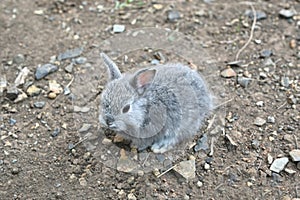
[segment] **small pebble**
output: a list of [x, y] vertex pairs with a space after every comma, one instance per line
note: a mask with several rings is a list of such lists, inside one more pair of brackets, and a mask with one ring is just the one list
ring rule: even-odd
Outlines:
[[243, 88], [247, 88], [251, 82], [251, 78], [243, 77], [238, 77], [237, 80], [238, 84], [242, 86]]
[[234, 77], [236, 76], [236, 72], [231, 68], [226, 68], [228, 69], [224, 69], [221, 73], [221, 76], [225, 78], [229, 78]]
[[174, 170], [175, 171], [181, 175], [186, 179], [189, 180], [195, 178], [196, 175], [195, 174], [196, 167], [195, 166], [195, 160], [186, 160], [188, 161], [183, 161], [179, 163], [173, 168]]
[[207, 163], [204, 164], [204, 169], [207, 170], [209, 170], [210, 169], [210, 165]]
[[271, 58], [266, 58], [263, 63], [264, 67], [274, 67], [275, 65], [275, 64]]
[[41, 101], [37, 102], [35, 102], [34, 105], [35, 108], [40, 108], [40, 109], [44, 107], [46, 103], [47, 102]]
[[87, 184], [87, 182], [85, 178], [81, 177], [80, 179], [79, 177], [79, 182], [81, 186], [86, 186]]
[[259, 107], [263, 107], [264, 106], [264, 102], [263, 101], [260, 101], [256, 102], [256, 105]]
[[176, 10], [170, 10], [168, 13], [168, 20], [171, 22], [176, 22], [179, 18], [180, 20], [180, 13]]
[[71, 63], [65, 67], [65, 71], [69, 73], [72, 73], [73, 71], [73, 63]]
[[90, 124], [84, 123], [80, 129], [79, 130], [78, 129], [79, 133], [84, 133], [88, 131], [92, 126], [92, 124]]
[[12, 174], [15, 175], [19, 173], [20, 172], [19, 168], [15, 167], [13, 167], [11, 171]]
[[12, 101], [13, 101], [17, 98], [19, 93], [18, 88], [13, 85], [7, 88], [6, 97]]
[[57, 83], [56, 80], [49, 80], [49, 91], [55, 93], [55, 94], [59, 94], [63, 92], [63, 89], [60, 84]]
[[202, 150], [204, 150], [205, 151], [209, 149], [208, 139], [207, 134], [203, 134], [201, 138], [197, 140], [197, 143], [194, 147], [194, 151], [196, 152]]
[[183, 199], [185, 200], [189, 200], [190, 199], [189, 195], [185, 194]]
[[13, 61], [15, 64], [20, 64], [24, 62], [25, 60], [25, 56], [22, 54], [16, 54], [18, 55], [14, 56]]
[[295, 174], [296, 172], [297, 171], [290, 169], [286, 168], [283, 170], [289, 174]]
[[163, 7], [163, 5], [161, 4], [153, 4], [154, 9], [157, 10], [161, 10]]
[[268, 116], [267, 118], [267, 122], [270, 123], [274, 124], [275, 122], [275, 117], [271, 116]]
[[294, 16], [295, 13], [291, 10], [283, 9], [279, 11], [279, 16], [286, 18], [290, 18]]
[[60, 132], [61, 131], [60, 128], [56, 127], [58, 128], [55, 128], [54, 130], [51, 134], [52, 137], [56, 137]]
[[201, 181], [197, 181], [197, 187], [199, 187], [199, 188], [203, 186], [203, 183]]
[[255, 148], [256, 150], [259, 149], [260, 145], [260, 142], [256, 139], [254, 139], [251, 144], [254, 150]]
[[55, 65], [49, 63], [38, 67], [37, 67], [35, 75], [35, 77], [38, 81], [39, 80], [45, 77], [51, 73], [52, 73], [58, 70], [58, 67]]
[[41, 93], [41, 89], [34, 85], [32, 85], [27, 88], [26, 93], [30, 96], [36, 96], [40, 94]]
[[290, 150], [289, 154], [294, 162], [299, 162], [300, 160], [300, 149], [295, 149], [291, 151]]
[[23, 85], [24, 84], [26, 79], [30, 72], [30, 70], [26, 67], [24, 67], [19, 73], [16, 79], [15, 78], [15, 82], [14, 82], [16, 87], [20, 85]]
[[[256, 13], [256, 20], [262, 20], [267, 18], [267, 14], [264, 12], [260, 10], [257, 10]], [[252, 19], [252, 20], [254, 19], [254, 15], [252, 10], [246, 10], [245, 15]]]
[[266, 73], [265, 72], [261, 72], [260, 71], [259, 76], [261, 79], [266, 79], [268, 77]]
[[63, 53], [59, 54], [57, 60], [58, 58], [58, 62], [59, 61], [67, 59], [76, 57], [82, 54], [83, 50], [83, 47], [78, 47], [80, 48], [71, 49], [73, 50], [68, 50]]
[[267, 158], [268, 164], [272, 164], [273, 160], [274, 160], [272, 156], [269, 154], [268, 153]]
[[260, 127], [264, 125], [266, 122], [266, 120], [259, 117], [257, 117], [254, 122], [255, 125]]
[[9, 120], [9, 124], [11, 125], [15, 125], [17, 121], [15, 119], [11, 118]]
[[264, 51], [263, 49], [260, 53], [260, 57], [265, 58], [269, 57], [273, 54], [272, 50], [266, 49]]
[[55, 99], [57, 96], [57, 94], [53, 92], [51, 92], [48, 94], [48, 98], [51, 99]]
[[115, 24], [113, 26], [113, 32], [116, 33], [121, 33], [125, 31], [125, 25]]
[[127, 196], [127, 199], [130, 200], [136, 200], [137, 199], [135, 195], [133, 193], [129, 193]]
[[280, 173], [284, 168], [289, 161], [290, 160], [286, 157], [282, 157], [282, 158], [275, 159], [270, 168], [271, 171], [278, 173]]
[[87, 58], [83, 57], [79, 57], [75, 59], [75, 64], [84, 64], [87, 60]]
[[293, 38], [290, 42], [290, 47], [291, 49], [295, 49], [297, 46], [297, 41], [294, 39]]
[[282, 86], [288, 88], [290, 84], [290, 82], [289, 77], [284, 76], [284, 77], [281, 78], [281, 82], [280, 82]]
[[90, 111], [90, 107], [84, 107], [74, 106], [74, 112], [80, 112], [85, 113]]

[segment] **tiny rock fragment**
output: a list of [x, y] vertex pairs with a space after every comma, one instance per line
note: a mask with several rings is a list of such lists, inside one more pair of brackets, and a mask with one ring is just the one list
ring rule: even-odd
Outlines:
[[19, 90], [19, 95], [18, 96], [14, 101], [14, 103], [17, 103], [22, 101], [27, 98], [28, 98], [27, 94], [21, 90]]
[[282, 157], [282, 158], [275, 159], [270, 168], [271, 171], [278, 173], [280, 173], [284, 168], [289, 161], [290, 160], [286, 157]]
[[266, 120], [259, 117], [257, 117], [254, 122], [255, 125], [260, 127], [264, 125], [266, 122]]
[[185, 178], [185, 179], [189, 180], [195, 178], [195, 171], [196, 169], [195, 164], [195, 160], [186, 160], [188, 161], [183, 161], [177, 164], [173, 169], [175, 171]]
[[88, 131], [92, 126], [92, 124], [90, 124], [84, 123], [80, 129], [79, 130], [78, 129], [79, 133], [84, 133]]
[[274, 160], [272, 156], [269, 154], [268, 153], [267, 158], [268, 164], [272, 164], [273, 160]]
[[13, 63], [18, 64], [20, 64], [24, 62], [25, 60], [25, 56], [22, 54], [19, 54], [15, 55], [13, 59]]
[[102, 141], [103, 146], [104, 145], [108, 145], [112, 144], [112, 140], [107, 138], [104, 138]]
[[268, 116], [267, 118], [267, 122], [270, 123], [274, 124], [275, 122], [275, 117], [271, 116]]
[[38, 101], [40, 102], [36, 102], [33, 104], [35, 108], [40, 108], [40, 109], [44, 107], [46, 103], [45, 101]]
[[280, 16], [284, 18], [289, 18], [293, 17], [295, 13], [291, 10], [285, 9], [283, 9], [279, 11], [279, 16]]
[[30, 71], [27, 67], [24, 67], [20, 72], [15, 80], [15, 86], [17, 86], [21, 85], [25, 83], [25, 79], [26, 79]]
[[243, 77], [238, 77], [237, 80], [238, 84], [242, 86], [243, 88], [247, 88], [250, 84], [251, 82], [251, 78]]
[[86, 186], [87, 184], [87, 182], [85, 178], [84, 177], [80, 177], [82, 178], [79, 178], [79, 182], [81, 186]]
[[196, 152], [200, 150], [204, 150], [205, 151], [209, 149], [208, 140], [207, 134], [203, 134], [203, 136], [199, 139], [198, 139], [197, 143], [194, 147], [194, 151]]
[[155, 10], [161, 10], [163, 7], [163, 5], [161, 4], [154, 4], [153, 6]]
[[84, 64], [87, 60], [87, 58], [83, 57], [79, 57], [75, 59], [75, 64]]
[[2, 96], [4, 91], [5, 90], [7, 86], [7, 82], [6, 77], [4, 74], [0, 74], [0, 96]]
[[274, 67], [276, 65], [271, 58], [266, 58], [263, 63], [264, 67]]
[[51, 134], [52, 137], [56, 137], [60, 132], [61, 131], [60, 128], [56, 127], [58, 128], [55, 128], [54, 130]]
[[34, 85], [32, 85], [27, 88], [26, 93], [30, 96], [36, 96], [40, 94], [41, 93], [41, 89]]
[[293, 38], [290, 42], [290, 47], [291, 49], [295, 49], [297, 46], [297, 41], [294, 39]]
[[137, 199], [135, 195], [133, 193], [129, 193], [127, 196], [127, 199], [130, 200], [136, 200]]
[[181, 18], [180, 15], [180, 13], [176, 10], [170, 10], [168, 13], [168, 20], [171, 22], [175, 22], [179, 19]]
[[35, 75], [35, 77], [38, 81], [39, 80], [43, 78], [51, 73], [52, 73], [58, 70], [58, 67], [55, 65], [49, 63], [38, 67], [37, 67]]
[[80, 112], [85, 113], [90, 111], [90, 108], [88, 107], [84, 107], [74, 106], [74, 112]]
[[268, 49], [265, 49], [260, 52], [260, 57], [265, 58], [269, 57], [273, 54], [272, 50]]
[[51, 92], [48, 94], [48, 98], [51, 99], [55, 99], [57, 96], [57, 94], [53, 92]]
[[295, 174], [296, 172], [297, 171], [290, 169], [286, 168], [283, 170], [289, 174]]
[[290, 84], [290, 82], [289, 77], [284, 76], [284, 77], [281, 78], [281, 82], [280, 82], [282, 86], [288, 88]]
[[65, 67], [65, 71], [69, 73], [72, 73], [73, 71], [73, 63], [71, 63]]
[[204, 169], [207, 170], [209, 170], [210, 169], [210, 165], [207, 163], [204, 164]]
[[83, 47], [78, 47], [80, 48], [71, 49], [73, 50], [68, 50], [63, 53], [59, 54], [57, 58], [58, 60], [59, 61], [67, 59], [76, 57], [82, 54], [83, 50]]
[[287, 97], [287, 102], [292, 105], [298, 104], [297, 103], [297, 98], [293, 95], [291, 95]]
[[256, 102], [256, 105], [259, 107], [263, 107], [264, 106], [264, 102], [263, 101], [260, 101]]
[[7, 88], [7, 90], [6, 97], [12, 101], [14, 101], [18, 96], [19, 92], [16, 86], [13, 85]]
[[[259, 20], [257, 21], [262, 20], [267, 18], [267, 14], [264, 12], [260, 10], [257, 10], [256, 13], [256, 19]], [[252, 19], [253, 21], [254, 17], [254, 14], [252, 10], [246, 10], [245, 15]]]
[[295, 149], [291, 151], [290, 150], [289, 154], [294, 162], [299, 162], [300, 160], [300, 149]]
[[231, 68], [228, 68], [226, 69], [221, 72], [221, 76], [225, 78], [229, 78], [234, 77], [236, 76], [236, 72]]
[[63, 92], [63, 89], [60, 84], [57, 83], [56, 80], [50, 80], [49, 83], [49, 91], [55, 93], [55, 94], [59, 94]]
[[42, 10], [35, 10], [34, 13], [36, 15], [43, 15], [44, 13], [44, 11]]
[[113, 26], [113, 32], [116, 33], [121, 33], [125, 31], [125, 25], [115, 24]]

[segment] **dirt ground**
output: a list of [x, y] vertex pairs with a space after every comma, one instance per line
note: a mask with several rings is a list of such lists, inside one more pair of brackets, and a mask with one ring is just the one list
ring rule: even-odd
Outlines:
[[[258, 17], [249, 16], [251, 9], [250, 2], [217, 0], [145, 1], [141, 0], [121, 1], [42, 0], [38, 1], [24, 0], [2, 0], [0, 4], [0, 54], [1, 64], [0, 85], [6, 81], [6, 85], [0, 97], [1, 106], [0, 129], [0, 199], [180, 199], [300, 199], [300, 162], [294, 161], [289, 152], [300, 149], [300, 15], [300, 0], [256, 1], [253, 5]], [[158, 178], [166, 169], [162, 168], [152, 171], [141, 171], [137, 173], [123, 172], [114, 165], [110, 165], [101, 161], [103, 150], [101, 145], [91, 151], [78, 131], [86, 120], [91, 120], [95, 126], [92, 133], [97, 135], [97, 105], [100, 94], [106, 81], [106, 74], [98, 54], [101, 50], [114, 55], [123, 72], [138, 66], [150, 65], [150, 63], [176, 61], [185, 62], [203, 73], [216, 97], [219, 106], [209, 119], [220, 119], [220, 125], [215, 122], [214, 127], [219, 127], [220, 131], [212, 131], [203, 127], [194, 142], [206, 131], [209, 139], [209, 149], [197, 151], [187, 148], [171, 166], [183, 160], [195, 158], [195, 178], [187, 180], [172, 169]], [[51, 63], [58, 66], [58, 70], [39, 80], [35, 79], [37, 66]], [[166, 30], [176, 31], [182, 39], [170, 49], [161, 37]], [[30, 71], [24, 82], [17, 86], [19, 92], [10, 95], [8, 90], [14, 83], [19, 73], [26, 66]], [[65, 88], [68, 84], [72, 94], [65, 94], [59, 89], [57, 97], [51, 97], [49, 83], [52, 79]], [[288, 158], [288, 163], [277, 173], [269, 169], [274, 160], [283, 157]], [[79, 58], [59, 59], [61, 53], [83, 47], [83, 51]], [[128, 34], [135, 30], [144, 30], [145, 36], [135, 39]], [[74, 105], [84, 106], [89, 105], [89, 111], [74, 112]], [[28, 96], [18, 102], [14, 100], [22, 91]], [[284, 9], [292, 12], [291, 17], [278, 14]], [[126, 26], [124, 31], [122, 27], [112, 27], [117, 24]], [[250, 31], [255, 20], [253, 36]], [[161, 49], [158, 57], [155, 53], [157, 48]], [[30, 95], [29, 88], [37, 90]], [[243, 48], [250, 37], [250, 43]], [[37, 102], [43, 104], [40, 109]], [[162, 34], [157, 30], [165, 30]]]

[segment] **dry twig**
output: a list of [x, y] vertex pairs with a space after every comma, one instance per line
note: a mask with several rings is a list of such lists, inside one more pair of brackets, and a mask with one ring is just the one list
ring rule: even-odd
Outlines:
[[248, 40], [241, 49], [237, 52], [235, 60], [238, 60], [239, 58], [240, 53], [248, 46], [251, 41], [253, 37], [254, 30], [256, 23], [257, 18], [256, 13], [256, 11], [252, 4], [250, 4], [253, 14], [253, 21], [251, 29], [250, 36]]

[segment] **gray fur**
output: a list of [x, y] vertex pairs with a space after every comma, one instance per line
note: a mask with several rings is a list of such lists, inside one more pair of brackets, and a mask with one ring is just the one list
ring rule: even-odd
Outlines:
[[[163, 153], [171, 149], [178, 143], [188, 139], [195, 135], [201, 126], [205, 118], [213, 108], [212, 97], [204, 81], [198, 73], [188, 67], [181, 64], [169, 64], [141, 69], [134, 74], [120, 74], [118, 77], [114, 75], [119, 70], [115, 64], [103, 53], [101, 55], [109, 71], [110, 77], [115, 77], [108, 82], [104, 91], [102, 92], [99, 119], [101, 124], [118, 132], [126, 138], [131, 140], [133, 145], [137, 147], [141, 150], [151, 146], [152, 151], [156, 153]], [[122, 113], [126, 105], [130, 105], [130, 109], [126, 113]], [[137, 80], [142, 82], [135, 84]], [[150, 72], [151, 69], [151, 73], [145, 74], [144, 72]]]

